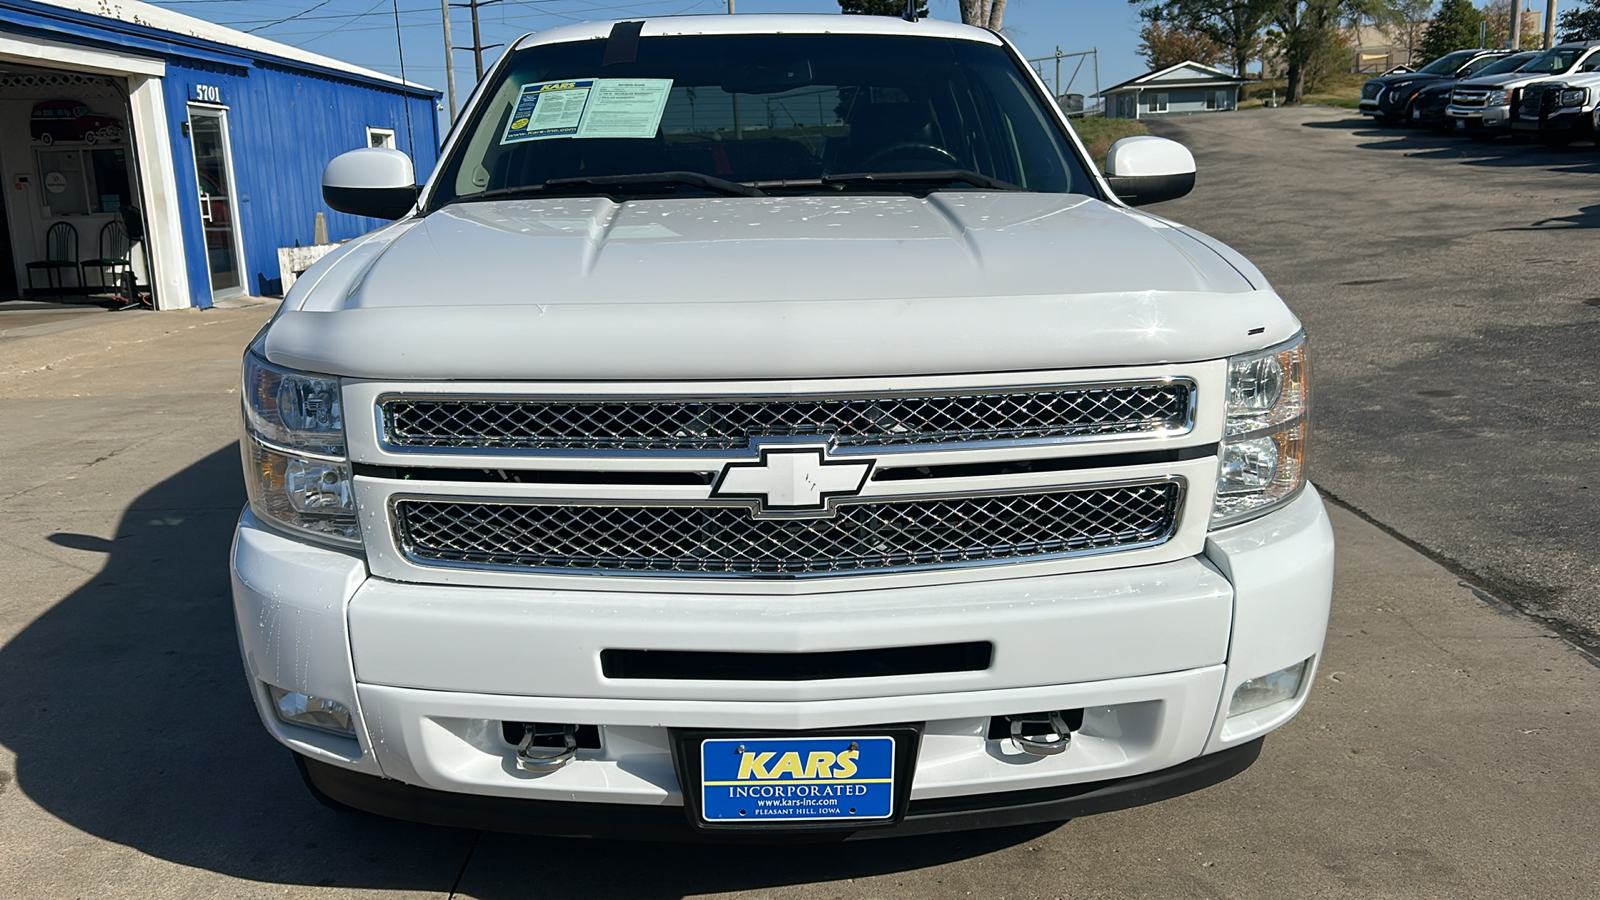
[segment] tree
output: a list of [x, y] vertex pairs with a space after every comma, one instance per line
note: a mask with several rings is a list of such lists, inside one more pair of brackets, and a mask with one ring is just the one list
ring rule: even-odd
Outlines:
[[1278, 0], [1271, 18], [1271, 42], [1282, 55], [1287, 71], [1286, 102], [1297, 103], [1303, 100], [1308, 84], [1333, 71], [1335, 55], [1342, 61], [1347, 42], [1339, 27], [1372, 20], [1388, 4], [1389, 0]]
[[1431, 61], [1455, 50], [1478, 47], [1480, 39], [1479, 32], [1483, 14], [1468, 0], [1442, 0], [1438, 12], [1424, 34], [1421, 48], [1423, 57]]
[[1224, 60], [1228, 51], [1202, 32], [1189, 30], [1177, 25], [1170, 25], [1159, 22], [1147, 22], [1140, 30], [1141, 43], [1138, 50], [1153, 70], [1164, 69], [1186, 61], [1192, 61], [1208, 65], [1215, 65]]
[[1558, 24], [1562, 31], [1560, 38], [1562, 42], [1575, 41], [1600, 40], [1600, 0], [1584, 0], [1583, 6], [1567, 10], [1558, 18]]
[[1231, 63], [1236, 75], [1243, 76], [1248, 62], [1257, 56], [1261, 47], [1261, 33], [1271, 14], [1283, 0], [1128, 0], [1131, 4], [1141, 7], [1140, 16], [1151, 23], [1161, 23], [1202, 34], [1225, 50], [1225, 59]]
[[1433, 16], [1434, 0], [1389, 0], [1375, 11], [1376, 24], [1383, 26], [1405, 47], [1407, 64], [1414, 65], [1420, 52], [1423, 35]]
[[1001, 27], [1007, 0], [959, 0], [962, 23], [998, 31]]
[[[899, 17], [903, 16], [906, 10], [906, 0], [838, 0], [842, 13], [849, 14], [881, 15]], [[919, 18], [928, 16], [927, 0], [918, 0], [916, 13]]]

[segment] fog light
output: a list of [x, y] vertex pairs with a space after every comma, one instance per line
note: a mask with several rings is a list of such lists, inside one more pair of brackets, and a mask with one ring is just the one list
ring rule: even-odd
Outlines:
[[1228, 716], [1231, 717], [1255, 711], [1279, 702], [1291, 699], [1297, 694], [1310, 660], [1305, 660], [1290, 667], [1243, 682], [1236, 690], [1230, 702]]
[[346, 706], [338, 702], [299, 692], [288, 691], [273, 685], [267, 685], [276, 716], [285, 723], [312, 728], [348, 737], [355, 736], [351, 713]]

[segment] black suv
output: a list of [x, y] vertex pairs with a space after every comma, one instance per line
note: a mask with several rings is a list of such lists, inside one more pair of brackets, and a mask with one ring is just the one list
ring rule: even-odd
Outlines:
[[1391, 125], [1410, 118], [1412, 101], [1423, 88], [1438, 81], [1467, 78], [1511, 53], [1505, 49], [1465, 49], [1448, 53], [1416, 71], [1386, 74], [1367, 81], [1363, 87], [1359, 108], [1360, 114], [1372, 116], [1378, 124]]
[[[1443, 129], [1452, 127], [1453, 123], [1447, 112], [1454, 90], [1462, 79], [1451, 77], [1427, 84], [1418, 91], [1410, 104], [1410, 111], [1407, 124]], [[1512, 73], [1541, 55], [1542, 51], [1528, 50], [1504, 56], [1473, 73], [1471, 77], [1480, 78]]]

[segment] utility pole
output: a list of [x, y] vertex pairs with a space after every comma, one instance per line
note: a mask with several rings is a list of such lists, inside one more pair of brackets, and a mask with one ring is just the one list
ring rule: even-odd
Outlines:
[[728, 8], [728, 14], [731, 15], [735, 14], [735, 0], [728, 0], [727, 4]]
[[483, 51], [504, 45], [500, 44], [482, 45], [481, 40], [479, 12], [479, 8], [501, 1], [499, 0], [467, 0], [467, 2], [448, 4], [461, 8], [466, 8], [470, 10], [473, 38], [473, 44], [470, 49], [474, 52], [475, 68], [475, 77], [477, 81], [481, 81], [484, 73], [483, 60]]
[[453, 54], [449, 0], [441, 0], [442, 6], [444, 54], [446, 73], [446, 82], [449, 107], [449, 121], [453, 125], [458, 109], [453, 58]]
[[1524, 0], [1514, 0], [1511, 21], [1509, 25], [1510, 36], [1509, 43], [1509, 48], [1514, 52], [1521, 50], [1522, 28], [1522, 17]]
[[1555, 45], [1555, 30], [1557, 10], [1557, 0], [1548, 0], [1545, 21], [1545, 28], [1544, 46], [1547, 50]]

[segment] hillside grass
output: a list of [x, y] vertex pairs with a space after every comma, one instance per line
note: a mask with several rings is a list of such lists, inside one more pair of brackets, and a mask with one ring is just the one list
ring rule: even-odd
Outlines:
[[[1320, 105], [1354, 109], [1359, 108], [1360, 93], [1364, 83], [1375, 75], [1368, 73], [1337, 73], [1326, 78], [1316, 91], [1307, 93], [1303, 102], [1308, 105]], [[1275, 91], [1279, 102], [1282, 103], [1287, 93], [1287, 80], [1283, 78], [1252, 81], [1244, 87], [1241, 101], [1239, 109], [1262, 107]]]
[[1091, 117], [1075, 117], [1071, 121], [1074, 128], [1086, 146], [1092, 159], [1103, 171], [1106, 156], [1111, 145], [1122, 138], [1149, 134], [1149, 130], [1139, 121], [1128, 119], [1109, 119], [1099, 116]]

